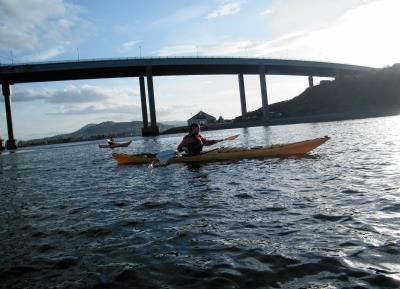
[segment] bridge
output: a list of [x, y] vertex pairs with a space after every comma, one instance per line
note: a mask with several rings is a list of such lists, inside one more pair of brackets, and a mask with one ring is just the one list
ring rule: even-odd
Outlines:
[[[369, 71], [375, 68], [370, 67], [336, 63], [298, 60], [267, 59], [259, 58], [232, 58], [210, 57], [180, 57], [170, 58], [139, 58], [117, 59], [105, 59], [74, 61], [34, 63], [29, 63], [0, 66], [0, 80], [5, 102], [8, 134], [7, 149], [16, 149], [13, 131], [11, 104], [11, 85], [22, 83], [108, 78], [137, 77], [139, 81], [141, 100], [143, 125], [142, 132], [143, 136], [155, 135], [159, 134], [156, 118], [155, 99], [153, 83], [153, 76], [208, 75], [237, 75], [238, 79], [242, 117], [246, 118], [247, 113], [244, 80], [244, 74], [259, 75], [264, 124], [268, 124], [268, 106], [267, 87], [265, 75], [285, 75], [308, 76], [310, 86], [313, 86], [313, 77], [338, 77], [357, 74]], [[146, 101], [148, 96], [150, 119], [150, 125], [148, 119], [148, 111]], [[147, 96], [146, 91], [145, 78], [147, 83]]]

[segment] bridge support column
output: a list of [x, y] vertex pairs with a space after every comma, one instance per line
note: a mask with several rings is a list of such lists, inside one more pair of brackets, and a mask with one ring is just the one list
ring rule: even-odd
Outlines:
[[13, 130], [12, 118], [11, 105], [11, 87], [9, 83], [3, 83], [2, 86], [2, 90], [4, 97], [5, 107], [7, 122], [8, 135], [8, 139], [6, 142], [6, 148], [10, 150], [15, 149], [17, 148], [14, 137]]
[[313, 77], [314, 76], [308, 76], [309, 86], [310, 88], [314, 86]]
[[152, 70], [151, 66], [147, 66], [146, 69], [147, 83], [149, 102], [150, 117], [150, 121], [151, 125], [147, 129], [143, 129], [142, 131], [142, 135], [145, 136], [154, 136], [159, 135], [159, 129], [157, 125], [155, 105], [154, 96], [153, 79]]
[[247, 118], [247, 114], [246, 99], [245, 92], [244, 79], [243, 74], [239, 74], [238, 76], [239, 84], [240, 96], [241, 104], [242, 120], [244, 120]]
[[265, 68], [264, 66], [260, 66], [259, 68], [260, 84], [261, 91], [262, 105], [263, 121], [265, 125], [267, 125], [269, 116], [268, 100], [267, 93], [267, 88], [265, 76]]
[[148, 122], [147, 103], [146, 92], [145, 87], [144, 76], [140, 76], [139, 79], [140, 91], [141, 99], [142, 117], [143, 125], [142, 130], [142, 134], [143, 136], [145, 132], [148, 131]]

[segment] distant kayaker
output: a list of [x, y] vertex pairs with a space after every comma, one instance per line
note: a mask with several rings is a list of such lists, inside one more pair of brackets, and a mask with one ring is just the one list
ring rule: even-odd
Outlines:
[[179, 151], [177, 152], [186, 152], [186, 154], [194, 155], [195, 154], [200, 154], [203, 148], [203, 146], [207, 146], [215, 144], [222, 141], [223, 140], [208, 140], [201, 135], [200, 132], [200, 128], [199, 124], [195, 123], [194, 123], [189, 126], [189, 134], [186, 135], [178, 146], [177, 150]]
[[115, 143], [113, 137], [110, 137], [107, 141], [109, 145], [114, 145]]

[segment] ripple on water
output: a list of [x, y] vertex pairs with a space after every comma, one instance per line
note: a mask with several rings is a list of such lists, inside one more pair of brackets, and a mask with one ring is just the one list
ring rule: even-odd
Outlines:
[[[219, 138], [239, 133], [242, 137], [231, 145], [248, 146], [290, 142], [329, 134], [333, 138], [314, 152], [312, 158], [265, 159], [190, 165], [177, 164], [151, 170], [146, 166], [117, 166], [108, 151], [98, 150], [97, 143], [50, 147], [20, 154], [2, 155], [0, 159], [0, 258], [0, 288], [15, 289], [27, 288], [88, 289], [143, 288], [301, 288], [400, 288], [399, 202], [398, 151], [393, 145], [400, 143], [400, 131], [394, 128], [391, 117], [371, 120], [264, 127], [204, 133], [211, 138]], [[176, 145], [181, 136], [163, 136], [158, 138], [135, 139], [134, 146], [124, 149], [128, 154], [145, 148], [149, 151], [159, 151]]]

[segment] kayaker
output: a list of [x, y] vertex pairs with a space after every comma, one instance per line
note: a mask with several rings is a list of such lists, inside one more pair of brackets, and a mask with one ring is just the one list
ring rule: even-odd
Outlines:
[[113, 137], [110, 137], [107, 141], [109, 145], [114, 145], [115, 143]]
[[177, 148], [178, 152], [184, 152], [187, 154], [191, 155], [200, 154], [203, 148], [203, 146], [207, 146], [215, 144], [222, 141], [223, 140], [209, 140], [203, 137], [200, 133], [200, 125], [196, 123], [194, 123], [189, 126], [189, 134], [186, 135], [178, 146]]

